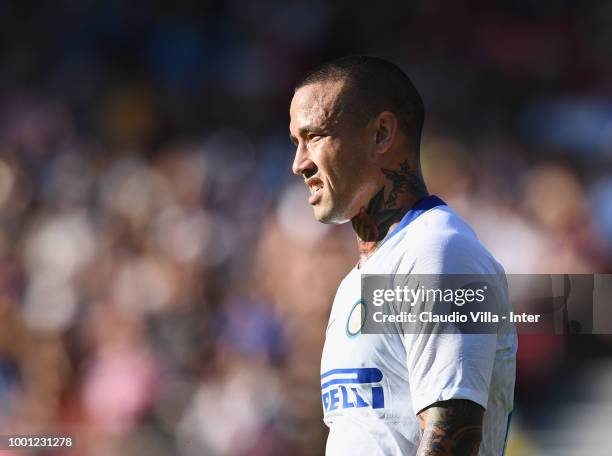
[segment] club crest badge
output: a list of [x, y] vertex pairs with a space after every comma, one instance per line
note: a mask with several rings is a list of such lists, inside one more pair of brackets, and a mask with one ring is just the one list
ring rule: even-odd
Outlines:
[[366, 306], [364, 302], [360, 299], [353, 305], [347, 319], [346, 330], [348, 337], [355, 337], [360, 334], [366, 318]]

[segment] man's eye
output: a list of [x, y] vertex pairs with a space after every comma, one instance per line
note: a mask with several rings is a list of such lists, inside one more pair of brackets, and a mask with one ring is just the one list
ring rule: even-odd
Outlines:
[[308, 139], [310, 142], [314, 142], [317, 141], [323, 137], [322, 135], [314, 134], [310, 135], [308, 135]]

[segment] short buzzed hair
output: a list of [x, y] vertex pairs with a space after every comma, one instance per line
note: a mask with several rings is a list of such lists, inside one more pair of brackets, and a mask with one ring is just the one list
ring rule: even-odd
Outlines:
[[390, 111], [398, 118], [400, 130], [405, 134], [409, 141], [413, 142], [418, 150], [424, 118], [424, 107], [422, 99], [409, 77], [396, 65], [378, 57], [363, 55], [354, 55], [344, 57], [325, 63], [311, 71], [297, 84], [295, 91], [305, 86], [316, 83], [325, 82], [344, 81], [345, 85], [338, 101], [340, 109], [355, 118], [362, 126], [384, 111]]

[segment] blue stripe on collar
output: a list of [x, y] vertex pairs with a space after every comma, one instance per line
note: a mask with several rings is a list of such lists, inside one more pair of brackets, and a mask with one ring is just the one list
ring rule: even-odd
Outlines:
[[434, 195], [430, 195], [420, 200], [409, 210], [408, 210], [399, 223], [386, 238], [383, 243], [387, 241], [396, 234], [411, 223], [428, 210], [438, 206], [446, 205], [446, 203], [438, 197]]

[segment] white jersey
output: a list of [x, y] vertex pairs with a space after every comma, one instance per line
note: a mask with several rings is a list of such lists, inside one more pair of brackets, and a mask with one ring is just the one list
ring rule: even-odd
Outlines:
[[[354, 268], [341, 283], [332, 306], [321, 363], [321, 382], [324, 420], [330, 429], [326, 450], [329, 456], [360, 455], [415, 455], [420, 441], [420, 431], [416, 413], [436, 402], [453, 399], [468, 399], [484, 407], [483, 438], [478, 455], [496, 456], [503, 455], [513, 403], [517, 339], [513, 326], [495, 334], [353, 334], [349, 329], [349, 320], [356, 305], [361, 302], [361, 274], [504, 274], [503, 269], [480, 243], [471, 228], [452, 210], [435, 197], [429, 197], [420, 211], [409, 211], [396, 231], [367, 260], [361, 269]], [[502, 307], [510, 306], [506, 288], [502, 295]]]

